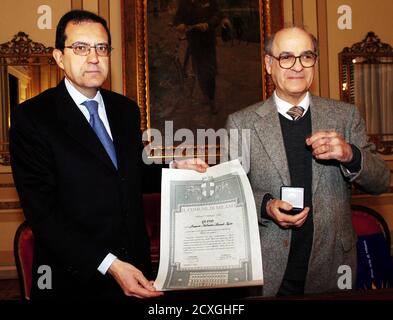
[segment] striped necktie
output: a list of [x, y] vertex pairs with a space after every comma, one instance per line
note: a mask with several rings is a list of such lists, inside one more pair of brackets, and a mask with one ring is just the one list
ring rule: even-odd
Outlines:
[[287, 114], [291, 116], [293, 120], [297, 120], [301, 118], [304, 112], [304, 108], [303, 108], [299, 106], [292, 106], [287, 112]]

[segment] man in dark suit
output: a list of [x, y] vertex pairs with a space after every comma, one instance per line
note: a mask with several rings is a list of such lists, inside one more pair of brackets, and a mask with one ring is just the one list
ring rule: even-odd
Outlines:
[[[309, 91], [314, 76], [318, 50], [316, 38], [301, 28], [293, 27], [279, 30], [266, 45], [265, 66], [276, 87], [274, 94], [267, 100], [251, 106], [229, 116], [226, 128], [236, 130], [240, 133], [247, 128], [250, 133], [248, 138], [244, 136], [237, 141], [249, 146], [248, 152], [242, 154], [242, 164], [248, 173], [259, 214], [259, 218], [264, 277], [263, 294], [267, 296], [277, 295], [282, 296], [341, 290], [339, 279], [343, 275], [339, 268], [345, 265], [353, 272], [346, 274], [347, 289], [356, 276], [356, 237], [351, 221], [350, 199], [352, 182], [370, 194], [380, 194], [389, 188], [390, 174], [386, 163], [377, 155], [375, 146], [368, 140], [364, 122], [355, 106], [338, 101], [312, 96]], [[281, 186], [304, 187], [304, 206], [300, 212], [294, 212], [292, 204], [279, 198]], [[242, 145], [234, 145], [235, 150], [242, 150]]]
[[[56, 47], [52, 54], [60, 68], [64, 71], [65, 77], [57, 87], [48, 90], [18, 106], [13, 110], [10, 137], [11, 164], [22, 207], [35, 236], [35, 247], [33, 267], [32, 299], [83, 298], [119, 298], [130, 296], [142, 298], [157, 297], [161, 295], [146, 278], [152, 277], [149, 249], [149, 242], [142, 212], [142, 194], [145, 182], [160, 173], [142, 162], [142, 143], [140, 129], [140, 116], [138, 106], [126, 97], [100, 88], [108, 74], [111, 39], [105, 20], [95, 14], [84, 11], [71, 11], [63, 16], [59, 22], [56, 33]], [[176, 163], [178, 167], [204, 171], [206, 166], [197, 161], [186, 160]], [[43, 286], [38, 269], [41, 265], [49, 266], [51, 271], [49, 283]]]

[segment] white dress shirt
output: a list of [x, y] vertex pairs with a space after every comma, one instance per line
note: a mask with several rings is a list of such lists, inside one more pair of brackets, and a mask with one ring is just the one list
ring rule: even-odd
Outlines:
[[[286, 118], [290, 120], [294, 120], [291, 116], [287, 114], [287, 111], [294, 106], [294, 105], [290, 103], [279, 98], [275, 90], [274, 92], [274, 101], [277, 107], [278, 112]], [[306, 95], [299, 104], [296, 105], [301, 107], [305, 110], [304, 111], [303, 115], [308, 111], [310, 102], [310, 95], [308, 91]]]
[[[92, 99], [85, 96], [76, 89], [66, 77], [65, 80], [65, 85], [68, 92], [73, 100], [88, 122], [90, 119], [90, 115], [88, 111], [87, 107], [81, 104], [87, 100], [94, 100], [98, 102], [98, 112], [99, 116], [112, 140], [113, 140], [111, 133], [110, 128], [105, 109], [105, 106], [100, 92], [98, 89], [96, 96]], [[107, 271], [113, 262], [117, 257], [109, 252], [107, 255], [98, 267], [97, 270], [104, 275], [105, 275]]]
[[106, 113], [105, 106], [100, 92], [98, 89], [96, 96], [92, 99], [85, 96], [76, 89], [66, 77], [65, 80], [65, 85], [69, 94], [76, 104], [77, 106], [85, 117], [89, 123], [90, 117], [89, 111], [86, 106], [81, 104], [87, 100], [95, 100], [98, 104], [98, 112], [99, 116], [112, 140], [113, 140], [108, 120]]

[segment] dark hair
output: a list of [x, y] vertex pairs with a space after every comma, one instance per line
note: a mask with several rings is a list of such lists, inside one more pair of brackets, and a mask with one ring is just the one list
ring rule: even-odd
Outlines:
[[307, 34], [308, 34], [311, 39], [313, 45], [313, 49], [316, 54], [318, 54], [318, 41], [314, 35], [306, 30], [304, 26], [292, 25], [291, 26], [285, 27], [272, 34], [269, 38], [266, 39], [265, 44], [265, 54], [271, 55], [272, 53], [272, 49], [275, 37], [277, 34], [279, 32], [286, 29], [299, 29], [303, 31]]
[[72, 10], [63, 15], [59, 21], [56, 31], [56, 35], [55, 48], [63, 51], [65, 45], [66, 37], [65, 30], [69, 22], [77, 23], [86, 22], [93, 22], [100, 23], [105, 29], [107, 33], [108, 37], [108, 42], [111, 46], [111, 37], [109, 29], [105, 20], [101, 17], [91, 12], [83, 10]]

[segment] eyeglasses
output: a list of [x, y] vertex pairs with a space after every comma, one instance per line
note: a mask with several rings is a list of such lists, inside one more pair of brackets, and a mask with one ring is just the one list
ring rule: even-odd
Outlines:
[[305, 68], [310, 68], [314, 66], [316, 62], [317, 58], [317, 54], [311, 52], [307, 52], [297, 56], [296, 56], [289, 54], [283, 54], [278, 57], [272, 56], [274, 55], [268, 55], [277, 60], [278, 60], [280, 67], [284, 69], [290, 69], [296, 64], [296, 60], [299, 59], [301, 65]]
[[81, 56], [85, 56], [89, 55], [91, 49], [93, 48], [95, 49], [98, 56], [108, 57], [113, 49], [112, 47], [105, 43], [97, 44], [93, 46], [90, 45], [90, 44], [78, 42], [74, 43], [70, 46], [65, 46], [64, 48], [74, 49], [73, 50], [73, 52], [77, 55]]

